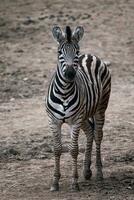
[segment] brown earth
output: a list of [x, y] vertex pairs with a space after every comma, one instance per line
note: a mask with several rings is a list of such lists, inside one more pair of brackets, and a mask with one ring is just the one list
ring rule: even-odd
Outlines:
[[[31, 200], [35, 199], [42, 200], [92, 200], [134, 200], [134, 138], [133, 134], [134, 126], [134, 38], [134, 0], [76, 0], [71, 1], [53, 0], [40, 0], [36, 1], [32, 0], [17, 0], [11, 1], [9, 0], [1, 1], [0, 2], [0, 200]], [[102, 150], [105, 180], [101, 183], [95, 181], [95, 153], [93, 148], [93, 165], [92, 163], [93, 176], [89, 183], [83, 179], [82, 172], [82, 163], [84, 155], [84, 148], [85, 136], [81, 133], [79, 141], [80, 150], [79, 159], [79, 179], [81, 191], [77, 193], [71, 193], [69, 189], [70, 185], [71, 171], [70, 155], [67, 151], [67, 146], [70, 140], [69, 130], [66, 124], [63, 128], [63, 140], [64, 150], [61, 162], [62, 177], [60, 183], [60, 192], [52, 193], [49, 190], [51, 183], [51, 179], [53, 172], [54, 160], [52, 150], [52, 136], [49, 130], [47, 118], [44, 105], [44, 99], [50, 78], [56, 68], [56, 44], [52, 38], [51, 29], [54, 24], [60, 24], [64, 29], [65, 25], [70, 25], [74, 28], [78, 25], [83, 25], [85, 30], [85, 35], [81, 44], [81, 51], [87, 53], [91, 53], [111, 62], [112, 84], [112, 92], [109, 105], [106, 116], [106, 121], [104, 131], [104, 137], [102, 145]]]

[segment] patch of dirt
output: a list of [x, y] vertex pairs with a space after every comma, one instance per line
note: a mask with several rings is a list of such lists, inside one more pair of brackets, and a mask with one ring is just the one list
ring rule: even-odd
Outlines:
[[[134, 126], [134, 66], [134, 38], [133, 40], [134, 30], [133, 22], [134, 14], [134, 4], [133, 0], [121, 0], [117, 1], [111, 0], [108, 1], [104, 0], [65, 1], [57, 0], [52, 1], [44, 0], [35, 1], [33, 0], [13, 1], [8, 0], [0, 2], [0, 200], [29, 200], [33, 199], [46, 200], [83, 200], [90, 199], [94, 200], [98, 199], [109, 200], [134, 200], [134, 153], [133, 148], [134, 138], [133, 134]], [[68, 150], [68, 146], [70, 139], [69, 128], [65, 125], [62, 132], [63, 148], [63, 152], [61, 160], [61, 171], [62, 175], [60, 183], [60, 191], [55, 193], [49, 192], [53, 173], [54, 161], [53, 152], [53, 139], [49, 129], [47, 118], [44, 105], [44, 100], [50, 79], [56, 69], [57, 49], [56, 42], [52, 39], [51, 29], [54, 24], [58, 24], [64, 28], [67, 24], [74, 28], [78, 25], [84, 25], [85, 33], [83, 40], [80, 45], [82, 53], [91, 53], [96, 55], [105, 60], [109, 60], [112, 64], [110, 68], [112, 75], [112, 92], [108, 109], [106, 115], [106, 121], [104, 129], [104, 136], [102, 146], [104, 181], [98, 183], [95, 179], [95, 148], [93, 148], [92, 168], [93, 176], [91, 180], [87, 182], [83, 178], [82, 169], [85, 145], [85, 137], [81, 132], [79, 140], [79, 147], [80, 151], [78, 161], [80, 192], [76, 193], [70, 193], [71, 166], [70, 157]]]

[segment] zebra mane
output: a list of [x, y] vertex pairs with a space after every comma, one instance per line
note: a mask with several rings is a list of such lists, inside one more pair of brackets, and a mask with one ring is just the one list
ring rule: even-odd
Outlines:
[[72, 31], [71, 30], [70, 26], [66, 26], [65, 32], [67, 41], [70, 42], [71, 42]]

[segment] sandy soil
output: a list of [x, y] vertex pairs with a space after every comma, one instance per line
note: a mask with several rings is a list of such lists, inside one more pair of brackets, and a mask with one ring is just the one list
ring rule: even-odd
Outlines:
[[[0, 2], [0, 200], [31, 200], [35, 199], [40, 200], [84, 200], [88, 199], [97, 200], [101, 199], [106, 200], [134, 200], [134, 138], [133, 134], [134, 126], [134, 33], [134, 26], [133, 22], [134, 14], [134, 0], [86, 0], [68, 1], [56, 0], [52, 1], [44, 0], [25, 0], [21, 1], [17, 0], [11, 1], [9, 0], [1, 1]], [[81, 134], [79, 140], [80, 152], [79, 156], [80, 192], [76, 193], [71, 193], [69, 189], [70, 185], [71, 171], [70, 157], [67, 146], [70, 140], [69, 130], [66, 124], [63, 128], [63, 138], [64, 150], [61, 162], [61, 168], [62, 174], [60, 192], [52, 193], [49, 190], [51, 183], [51, 179], [53, 172], [54, 160], [52, 150], [52, 136], [49, 130], [47, 118], [44, 106], [44, 99], [50, 78], [56, 67], [56, 44], [53, 39], [51, 33], [52, 24], [59, 24], [64, 28], [66, 24], [74, 27], [78, 25], [83, 25], [85, 29], [85, 35], [81, 45], [81, 52], [90, 53], [94, 54], [105, 60], [109, 60], [112, 64], [111, 68], [112, 78], [112, 92], [110, 100], [109, 107], [107, 111], [104, 137], [102, 147], [104, 179], [102, 183], [95, 182], [95, 153], [93, 148], [93, 165], [92, 163], [93, 176], [89, 183], [83, 179], [82, 172], [82, 165], [84, 153], [85, 136]]]

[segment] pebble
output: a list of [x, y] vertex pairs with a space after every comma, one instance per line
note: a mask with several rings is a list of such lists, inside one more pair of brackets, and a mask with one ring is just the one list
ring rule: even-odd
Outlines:
[[15, 98], [11, 98], [10, 100], [11, 102], [15, 101]]
[[34, 24], [35, 22], [35, 20], [31, 19], [32, 18], [28, 16], [23, 23], [25, 25]]
[[132, 190], [132, 187], [130, 186], [128, 186], [127, 189]]
[[26, 77], [22, 79], [24, 80], [22, 81], [27, 81], [28, 79], [28, 77]]

